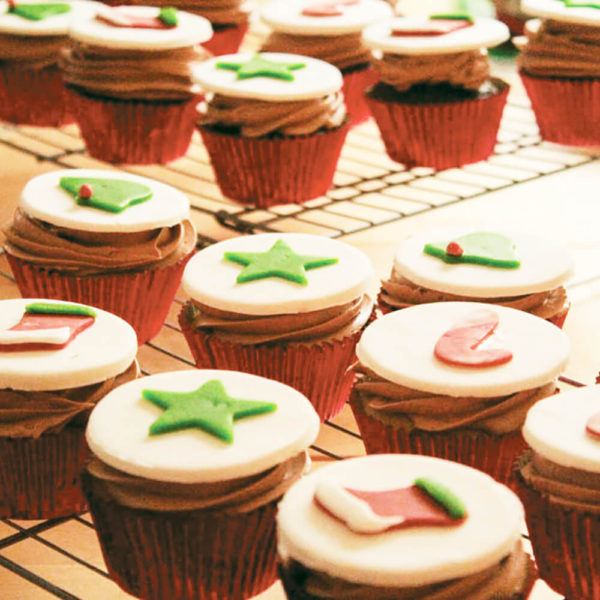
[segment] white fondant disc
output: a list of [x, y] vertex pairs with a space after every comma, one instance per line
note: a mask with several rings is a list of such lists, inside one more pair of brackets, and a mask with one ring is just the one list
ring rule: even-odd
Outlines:
[[103, 6], [99, 3], [90, 1], [64, 0], [19, 0], [17, 4], [63, 3], [70, 4], [72, 8], [69, 12], [53, 16], [37, 21], [26, 19], [14, 14], [8, 13], [9, 4], [4, 0], [0, 0], [0, 33], [15, 35], [40, 36], [67, 35], [68, 28], [71, 20], [91, 18]]
[[[184, 290], [194, 300], [222, 310], [251, 315], [268, 315], [299, 312], [308, 312], [347, 303], [363, 294], [374, 276], [371, 263], [366, 255], [350, 245], [324, 237], [305, 234], [278, 234], [270, 233], [233, 238], [208, 247], [197, 253], [187, 264], [182, 281]], [[236, 278], [244, 267], [223, 257], [225, 252], [266, 252], [280, 239], [285, 241], [296, 254], [338, 258], [338, 263], [305, 271], [308, 285], [303, 285], [277, 277], [271, 277], [238, 284]]]
[[[72, 23], [69, 30], [69, 35], [74, 39], [81, 42], [102, 47], [137, 50], [154, 51], [191, 46], [206, 41], [212, 37], [212, 28], [210, 22], [201, 16], [177, 10], [178, 22], [176, 27], [164, 29], [154, 29], [119, 27], [115, 27], [95, 18], [80, 19]], [[160, 9], [156, 7], [142, 6], [123, 6], [115, 8], [129, 14], [144, 17], [154, 17], [158, 16]], [[103, 7], [102, 11], [110, 11], [116, 9], [109, 7]]]
[[[205, 370], [191, 370], [164, 373], [132, 381], [112, 391], [100, 401], [91, 414], [86, 435], [91, 450], [102, 460], [111, 466], [130, 474], [155, 480], [188, 483], [219, 481], [252, 475], [273, 467], [305, 450], [316, 438], [319, 428], [319, 419], [311, 404], [301, 393], [282, 383], [253, 375], [231, 371]], [[196, 390], [207, 382], [215, 379], [220, 380], [229, 396], [247, 400], [275, 402], [278, 406], [275, 412], [234, 420], [234, 441], [230, 444], [199, 429], [189, 429], [152, 436], [148, 433], [150, 425], [165, 411], [142, 398], [142, 389], [165, 390], [183, 392]]]
[[[0, 388], [31, 391], [57, 390], [78, 387], [100, 382], [116, 375], [126, 370], [135, 358], [138, 346], [135, 332], [131, 326], [119, 317], [94, 307], [97, 314], [94, 324], [75, 337], [65, 348], [58, 350], [41, 350], [21, 352], [3, 352], [0, 346]], [[0, 330], [9, 329], [20, 321], [25, 311], [25, 305], [35, 302], [72, 304], [67, 302], [41, 299], [0, 300]]]
[[246, 79], [237, 79], [237, 72], [229, 69], [217, 68], [216, 64], [222, 62], [246, 62], [252, 58], [253, 53], [239, 53], [216, 57], [198, 64], [192, 69], [195, 82], [200, 84], [205, 91], [222, 94], [227, 96], [278, 102], [305, 100], [323, 97], [341, 89], [343, 82], [341, 72], [331, 64], [317, 59], [293, 54], [281, 53], [260, 53], [268, 60], [285, 63], [304, 63], [305, 67], [292, 71], [295, 80], [290, 81], [264, 76], [254, 77]]
[[[161, 182], [129, 173], [89, 169], [67, 169], [43, 174], [32, 179], [26, 184], [21, 196], [19, 207], [30, 216], [60, 227], [96, 232], [137, 232], [175, 225], [189, 217], [189, 200], [182, 192]], [[153, 193], [150, 199], [127, 208], [119, 213], [115, 213], [87, 206], [78, 205], [75, 198], [69, 193], [59, 186], [59, 182], [62, 177], [83, 177], [113, 179], [133, 181], [150, 187]]]
[[[326, 466], [302, 479], [290, 488], [279, 505], [277, 520], [278, 526], [279, 552], [284, 558], [291, 557], [311, 568], [348, 581], [376, 586], [393, 586], [402, 587], [421, 586], [470, 575], [491, 567], [512, 551], [519, 539], [523, 511], [519, 501], [513, 493], [484, 473], [457, 463], [425, 456], [397, 454], [388, 456], [384, 454], [340, 461]], [[335, 480], [346, 487], [361, 490], [388, 490], [410, 486], [418, 477], [430, 477], [449, 487], [465, 504], [468, 516], [462, 524], [454, 527], [413, 527], [388, 531], [378, 534], [361, 534], [353, 532], [342, 523], [318, 507], [313, 501], [316, 484], [323, 479]]]
[[591, 26], [600, 26], [600, 9], [589, 7], [567, 7], [562, 1], [556, 0], [522, 0], [521, 10], [526, 13], [534, 16]]
[[510, 36], [507, 26], [497, 20], [486, 18], [477, 18], [472, 26], [460, 29], [444, 35], [428, 36], [393, 36], [392, 32], [396, 22], [399, 26], [408, 20], [416, 28], [421, 28], [428, 23], [428, 19], [424, 17], [396, 17], [398, 18], [377, 23], [364, 30], [363, 37], [365, 44], [373, 49], [393, 54], [408, 55], [438, 54], [462, 52], [495, 46], [507, 40]]
[[343, 14], [332, 16], [313, 16], [301, 14], [304, 8], [326, 2], [326, 0], [302, 0], [298, 1], [279, 0], [266, 5], [261, 14], [262, 18], [274, 31], [302, 35], [312, 35], [333, 36], [359, 32], [367, 26], [375, 22], [391, 18], [393, 13], [389, 4], [383, 0], [362, 0], [354, 5], [342, 6]]
[[454, 228], [441, 230], [431, 230], [411, 236], [401, 243], [395, 255], [394, 266], [396, 272], [418, 285], [438, 291], [478, 298], [495, 298], [516, 296], [550, 290], [564, 283], [573, 268], [573, 262], [566, 249], [559, 245], [536, 237], [518, 233], [498, 231], [512, 240], [515, 244], [515, 251], [521, 263], [518, 268], [499, 268], [467, 263], [449, 264], [438, 258], [425, 253], [423, 249], [426, 243], [450, 242], [461, 236], [474, 232], [474, 229]]
[[[566, 334], [559, 328], [543, 319], [515, 309], [468, 302], [442, 302], [419, 305], [390, 313], [376, 320], [366, 328], [357, 347], [357, 355], [361, 363], [389, 381], [421, 391], [452, 396], [496, 397], [534, 388], [550, 382], [560, 374], [568, 359], [570, 347]], [[509, 362], [497, 366], [480, 368], [449, 365], [434, 357], [434, 347], [442, 335], [484, 306], [499, 315], [499, 323], [494, 334], [479, 347], [500, 347], [512, 351], [513, 357]]]
[[564, 466], [600, 473], [600, 438], [586, 433], [586, 424], [589, 419], [600, 412], [600, 386], [596, 385], [559, 394], [540, 401], [529, 410], [523, 430], [523, 436], [534, 451], [551, 461]]

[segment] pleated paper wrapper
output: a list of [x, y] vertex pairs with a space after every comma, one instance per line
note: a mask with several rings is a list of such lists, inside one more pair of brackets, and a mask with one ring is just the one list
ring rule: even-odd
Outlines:
[[343, 85], [342, 90], [346, 107], [351, 119], [351, 125], [356, 126], [366, 121], [371, 115], [364, 93], [367, 88], [376, 83], [379, 77], [377, 73], [370, 65], [369, 67], [353, 70], [343, 75]]
[[232, 54], [237, 52], [248, 29], [248, 23], [244, 23], [237, 25], [225, 26], [221, 26], [213, 24], [213, 36], [208, 41], [201, 43], [202, 46], [216, 56], [228, 54]]

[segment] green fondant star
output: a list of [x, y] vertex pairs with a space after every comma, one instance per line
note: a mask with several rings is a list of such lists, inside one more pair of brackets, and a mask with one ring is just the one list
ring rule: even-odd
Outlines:
[[[152, 197], [152, 191], [150, 187], [133, 181], [114, 179], [75, 177], [61, 177], [59, 186], [72, 195], [79, 205], [84, 205], [110, 212], [121, 212], [130, 206], [146, 201]], [[91, 195], [83, 198], [80, 193], [83, 186], [91, 187]]]
[[[431, 243], [426, 244], [424, 248], [425, 253], [452, 264], [461, 263], [469, 263], [498, 268], [518, 268], [521, 264], [515, 252], [515, 244], [511, 239], [501, 234], [490, 232], [475, 232], [445, 242]], [[457, 243], [462, 251], [462, 255], [454, 255], [446, 252], [450, 242]]]
[[158, 19], [166, 25], [172, 27], [178, 26], [178, 18], [177, 9], [173, 7], [164, 7], [160, 9]]
[[97, 313], [90, 307], [82, 305], [54, 303], [37, 302], [28, 304], [25, 307], [25, 312], [31, 314], [51, 314], [87, 316], [96, 317]]
[[270, 277], [279, 277], [303, 285], [307, 285], [306, 270], [323, 267], [337, 263], [339, 258], [302, 255], [296, 254], [285, 241], [280, 239], [266, 252], [226, 252], [223, 258], [245, 266], [236, 279], [237, 283], [242, 283]]
[[43, 20], [49, 17], [69, 12], [71, 9], [71, 5], [64, 3], [41, 3], [39, 4], [19, 4], [9, 7], [8, 12], [16, 15], [28, 20], [37, 21]]
[[150, 426], [149, 435], [157, 435], [192, 428], [198, 428], [229, 443], [233, 443], [233, 420], [272, 412], [277, 409], [277, 405], [270, 402], [255, 401], [232, 398], [227, 393], [221, 381], [215, 379], [207, 382], [196, 390], [189, 392], [179, 392], [152, 390], [144, 389], [141, 396], [166, 411]]
[[255, 54], [250, 60], [244, 63], [226, 62], [218, 62], [216, 65], [217, 68], [237, 71], [237, 79], [246, 79], [256, 77], [268, 77], [290, 81], [294, 81], [294, 74], [290, 71], [305, 68], [306, 63], [286, 63], [274, 62], [266, 59], [260, 54]]

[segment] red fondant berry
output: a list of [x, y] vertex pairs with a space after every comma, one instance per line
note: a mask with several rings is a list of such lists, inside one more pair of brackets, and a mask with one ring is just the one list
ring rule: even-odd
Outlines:
[[446, 252], [448, 255], [455, 256], [461, 256], [463, 253], [463, 249], [457, 242], [453, 241], [448, 244], [446, 248]]
[[93, 189], [91, 185], [89, 184], [83, 184], [79, 189], [78, 194], [80, 198], [84, 199], [88, 199], [92, 197], [93, 193]]

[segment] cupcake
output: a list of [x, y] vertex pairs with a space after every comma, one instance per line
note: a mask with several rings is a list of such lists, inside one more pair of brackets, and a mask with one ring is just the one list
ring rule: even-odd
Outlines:
[[561, 328], [570, 307], [563, 283], [572, 274], [573, 262], [566, 249], [553, 242], [516, 232], [478, 231], [463, 226], [451, 229], [433, 230], [413, 235], [402, 242], [396, 252], [390, 278], [384, 281], [378, 298], [380, 308], [384, 313], [424, 303], [447, 301], [474, 301], [501, 305], [525, 311], [550, 321]]
[[325, 194], [331, 185], [335, 169], [348, 128], [348, 120], [341, 92], [342, 78], [338, 69], [323, 61], [291, 54], [266, 53], [227, 55], [204, 62], [195, 71], [195, 78], [209, 95], [202, 111], [199, 128], [213, 167], [218, 185], [224, 195], [238, 201], [265, 207], [280, 203], [301, 202]]
[[60, 3], [36, 0], [19, 0], [18, 4], [1, 0], [0, 5], [0, 120], [20, 124], [56, 127], [73, 121], [69, 105], [69, 99], [64, 89], [58, 63], [60, 48], [68, 41], [67, 32], [69, 21], [73, 18], [91, 17], [97, 4], [90, 2], [67, 1]]
[[520, 432], [527, 411], [534, 403], [557, 392], [556, 379], [566, 364], [569, 353], [569, 340], [562, 330], [543, 320], [518, 310], [469, 302], [446, 302], [420, 305], [386, 315], [376, 320], [366, 328], [356, 350], [358, 361], [354, 368], [357, 375], [350, 402], [368, 454], [390, 452], [424, 454], [457, 461], [484, 471], [503, 483], [513, 483], [513, 463], [526, 446]]
[[580, 146], [600, 144], [600, 121], [597, 108], [600, 103], [600, 63], [598, 59], [600, 46], [600, 9], [592, 2], [564, 2], [553, 0], [523, 0], [523, 10], [529, 14], [542, 17], [543, 21], [529, 21], [524, 29], [528, 40], [522, 47], [523, 51], [518, 60], [520, 74], [530, 100], [543, 139], [551, 142]]
[[89, 153], [94, 157], [108, 162], [138, 164], [167, 163], [185, 154], [190, 143], [196, 119], [196, 105], [200, 98], [200, 89], [192, 82], [191, 69], [209, 55], [198, 44], [211, 38], [210, 22], [201, 17], [170, 8], [140, 7], [104, 7], [97, 15], [72, 22], [69, 32], [72, 44], [62, 52], [61, 65], [65, 83], [70, 91], [74, 113]]
[[370, 65], [371, 59], [370, 50], [362, 43], [361, 36], [363, 29], [374, 22], [391, 19], [392, 13], [391, 6], [382, 0], [344, 0], [337, 2], [310, 0], [278, 0], [265, 6], [261, 14], [262, 18], [273, 30], [262, 46], [262, 50], [268, 52], [286, 52], [308, 56], [329, 62], [341, 70], [344, 82], [342, 90], [348, 111], [354, 124], [359, 124], [371, 116], [364, 97], [364, 90], [377, 81], [377, 75]]
[[4, 227], [4, 249], [21, 294], [25, 296], [53, 298], [91, 304], [117, 314], [134, 326], [140, 346], [158, 333], [165, 319], [179, 284], [186, 262], [194, 251], [196, 241], [195, 230], [189, 219], [189, 201], [185, 195], [168, 185], [129, 173], [97, 170], [82, 169], [57, 171], [34, 177], [25, 187], [12, 221]]
[[592, 386], [545, 399], [537, 404], [529, 411], [522, 433], [531, 449], [522, 459], [519, 471], [521, 484], [519, 492], [525, 506], [527, 526], [541, 577], [556, 591], [572, 599], [600, 600], [600, 573], [598, 569], [600, 562], [600, 387]]
[[435, 168], [440, 170], [482, 160], [492, 153], [509, 86], [500, 79], [490, 77], [486, 48], [504, 42], [509, 36], [508, 27], [495, 20], [456, 15], [443, 15], [428, 17], [397, 18], [371, 26], [363, 32], [363, 41], [381, 56], [373, 62], [381, 81], [366, 91], [367, 102], [380, 130], [388, 155], [393, 159], [408, 166], [421, 165]]
[[535, 566], [523, 548], [520, 533], [523, 510], [517, 496], [479, 471], [458, 464], [429, 457], [402, 455], [379, 455], [347, 460], [327, 465], [292, 486], [280, 504], [277, 519], [279, 570], [288, 600], [347, 600], [369, 599], [386, 600], [428, 598], [494, 600], [521, 600], [528, 597], [535, 579]]
[[121, 319], [107, 312], [86, 306], [35, 299], [0, 300], [0, 517], [35, 519], [59, 517], [84, 510], [85, 503], [78, 485], [79, 475], [88, 452], [84, 436], [85, 423], [93, 406], [113, 388], [139, 376], [135, 358], [137, 346], [134, 330]]
[[200, 251], [186, 266], [182, 286], [191, 299], [184, 305], [179, 318], [182, 329], [198, 367], [240, 370], [277, 380], [296, 388], [309, 398], [322, 420], [337, 415], [347, 400], [354, 376], [347, 369], [355, 361], [355, 347], [364, 326], [372, 315], [372, 301], [366, 293], [374, 274], [369, 259], [360, 251], [341, 242], [318, 236], [303, 234], [259, 234], [226, 240]]
[[119, 387], [101, 401], [91, 414], [86, 438], [94, 455], [81, 477], [109, 574], [126, 592], [148, 600], [175, 598], [179, 600], [243, 600], [264, 591], [276, 578], [275, 510], [281, 496], [306, 470], [309, 459], [306, 451], [317, 435], [320, 421], [305, 397], [289, 387], [267, 379], [231, 371], [195, 370], [156, 374]]

